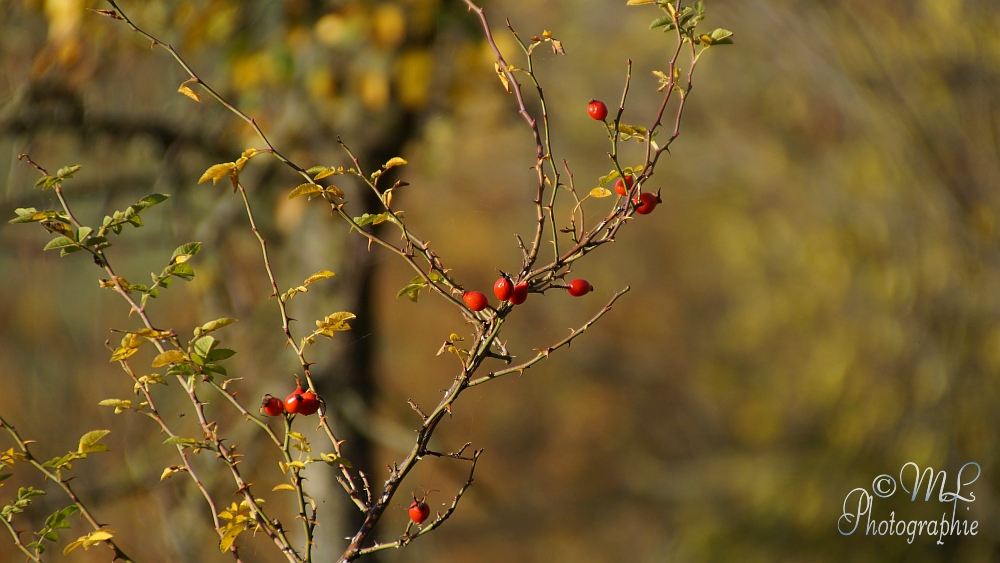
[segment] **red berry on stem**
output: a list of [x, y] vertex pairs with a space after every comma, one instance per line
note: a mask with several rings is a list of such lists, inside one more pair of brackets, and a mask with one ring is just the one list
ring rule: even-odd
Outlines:
[[510, 300], [510, 302], [516, 305], [524, 303], [527, 298], [528, 294], [528, 286], [526, 282], [521, 282], [514, 287]]
[[509, 300], [513, 294], [513, 284], [507, 277], [501, 277], [496, 282], [494, 286], [494, 293], [499, 300], [504, 301]]
[[574, 279], [567, 284], [568, 293], [573, 296], [578, 297], [582, 296], [592, 291], [593, 291], [593, 286], [587, 281], [583, 279]]
[[650, 214], [661, 201], [658, 195], [648, 192], [643, 192], [633, 202], [636, 207], [636, 213], [643, 214]]
[[261, 407], [261, 411], [272, 417], [279, 416], [285, 412], [283, 404], [281, 400], [270, 395], [265, 395]]
[[419, 524], [423, 522], [428, 518], [430, 512], [430, 508], [424, 501], [415, 501], [409, 506], [409, 516], [413, 522]]
[[488, 305], [488, 300], [485, 294], [477, 291], [466, 291], [463, 295], [463, 299], [469, 308], [474, 311], [483, 311]]
[[316, 394], [311, 391], [306, 392], [301, 394], [298, 409], [298, 413], [307, 416], [314, 414], [318, 410], [320, 403]]
[[604, 121], [607, 116], [608, 112], [607, 106], [602, 101], [596, 100], [592, 100], [588, 103], [587, 110], [589, 115], [594, 119], [600, 121]]
[[628, 190], [631, 189], [634, 183], [634, 179], [632, 175], [625, 175], [625, 179], [624, 183], [621, 177], [618, 179], [615, 185], [614, 190], [617, 194], [621, 196], [625, 196], [628, 194]]
[[297, 387], [296, 390], [287, 397], [284, 402], [285, 411], [292, 414], [298, 413], [302, 403], [302, 396], [304, 392], [301, 387]]

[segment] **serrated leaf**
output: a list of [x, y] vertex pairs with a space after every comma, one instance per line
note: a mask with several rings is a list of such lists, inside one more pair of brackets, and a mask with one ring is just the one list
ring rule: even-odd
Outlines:
[[594, 187], [589, 193], [590, 196], [596, 198], [605, 198], [611, 196], [612, 192], [602, 187]]
[[59, 236], [49, 241], [42, 250], [47, 250], [56, 249], [74, 246], [77, 244], [76, 241], [64, 236]]
[[132, 207], [139, 211], [143, 210], [157, 204], [161, 203], [169, 198], [168, 194], [153, 193], [141, 199], [135, 204]]
[[234, 350], [222, 348], [215, 348], [205, 357], [210, 362], [222, 361], [231, 357], [236, 353]]
[[231, 171], [236, 169], [236, 164], [232, 162], [213, 165], [207, 169], [203, 175], [199, 179], [198, 184], [204, 183], [211, 179], [214, 185], [221, 179], [227, 176]]
[[237, 322], [237, 319], [231, 318], [221, 318], [209, 322], [196, 329], [196, 335], [205, 334], [217, 330], [234, 323]]
[[323, 192], [325, 188], [316, 184], [306, 183], [298, 186], [289, 194], [288, 199], [294, 199], [301, 196]]
[[313, 283], [336, 276], [334, 272], [327, 270], [320, 270], [312, 275], [304, 281], [304, 285], [308, 286]]
[[82, 168], [82, 165], [72, 165], [70, 166], [63, 167], [58, 170], [57, 171], [56, 175], [58, 178], [65, 179], [71, 178], [73, 174], [74, 174]]
[[178, 445], [184, 447], [190, 447], [194, 446], [198, 444], [197, 440], [182, 437], [178, 436], [174, 436], [166, 439], [163, 443], [165, 445]]
[[327, 168], [320, 171], [315, 175], [314, 180], [318, 181], [319, 180], [336, 174], [337, 171]]
[[152, 362], [152, 368], [157, 368], [165, 366], [172, 363], [179, 363], [185, 361], [185, 355], [179, 350], [170, 350], [157, 355]]
[[80, 438], [78, 448], [78, 453], [83, 454], [109, 451], [108, 446], [98, 443], [100, 439], [110, 433], [110, 430], [95, 430], [85, 434], [85, 435]]
[[400, 157], [392, 157], [383, 165], [383, 169], [387, 170], [394, 167], [406, 165], [409, 163], [406, 160]]
[[718, 28], [711, 32], [709, 36], [711, 39], [711, 44], [714, 45], [733, 44], [733, 32], [726, 29]]
[[201, 248], [201, 242], [190, 242], [176, 248], [171, 255], [170, 263], [182, 263], [187, 261], [191, 257], [197, 254]]

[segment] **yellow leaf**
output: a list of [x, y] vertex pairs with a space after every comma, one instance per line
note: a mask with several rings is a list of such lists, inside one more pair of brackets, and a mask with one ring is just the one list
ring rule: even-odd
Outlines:
[[319, 180], [336, 174], [336, 172], [332, 170], [328, 169], [320, 172], [314, 177], [314, 180]]
[[495, 62], [495, 70], [508, 94], [511, 92], [508, 78], [505, 73], [501, 68], [499, 62]]
[[611, 191], [601, 187], [596, 187], [590, 191], [590, 196], [596, 198], [603, 198], [608, 197], [612, 195]]
[[82, 545], [82, 541], [77, 540], [77, 541], [72, 542], [65, 547], [63, 552], [64, 556], [67, 555], [78, 547]]
[[286, 484], [281, 484], [276, 486], [271, 490], [274, 491], [295, 491], [295, 489], [292, 485]]
[[627, 4], [628, 6], [632, 6], [650, 4], [654, 3], [654, 0], [628, 0]]
[[336, 275], [334, 272], [327, 270], [320, 270], [312, 275], [304, 281], [304, 285], [308, 286], [309, 285], [316, 282], [333, 277]]
[[297, 187], [289, 194], [288, 199], [294, 199], [301, 196], [323, 192], [324, 188], [321, 186], [316, 184], [306, 183], [307, 184], [302, 184]]
[[173, 465], [165, 468], [160, 478], [161, 481], [172, 476], [174, 473], [181, 472], [185, 472], [189, 470], [186, 467]]
[[393, 157], [383, 165], [383, 168], [387, 170], [394, 167], [399, 166], [407, 165], [408, 163], [406, 160], [400, 157]]
[[114, 414], [119, 414], [124, 411], [131, 408], [131, 400], [107, 399], [99, 402], [99, 406], [110, 406], [115, 408]]
[[183, 352], [176, 350], [170, 350], [156, 356], [153, 361], [152, 367], [156, 368], [165, 366], [171, 363], [183, 362], [185, 359]]
[[120, 361], [126, 359], [137, 352], [137, 348], [117, 348], [114, 352], [110, 360], [110, 362]]
[[102, 528], [84, 536], [66, 546], [63, 553], [66, 555], [78, 547], [82, 546], [86, 549], [98, 543], [109, 540], [113, 537], [114, 531], [106, 528]]
[[200, 95], [195, 92], [188, 87], [184, 83], [178, 88], [178, 92], [198, 102], [202, 102], [201, 101]]
[[237, 538], [245, 529], [243, 525], [228, 525], [226, 528], [220, 543], [220, 551], [224, 552], [228, 551]]
[[456, 333], [451, 333], [448, 339], [452, 342], [460, 341], [464, 341], [464, 337], [462, 337]]
[[197, 183], [200, 184], [206, 182], [210, 179], [212, 180], [214, 184], [227, 175], [231, 171], [236, 169], [236, 163], [232, 162], [224, 163], [214, 165], [207, 169]]

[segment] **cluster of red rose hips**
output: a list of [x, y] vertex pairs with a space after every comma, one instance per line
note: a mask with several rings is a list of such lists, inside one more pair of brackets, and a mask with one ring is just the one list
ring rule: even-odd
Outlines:
[[[662, 200], [658, 194], [645, 192], [638, 194], [633, 201], [636, 213], [645, 215], [651, 213]], [[588, 104], [587, 109], [588, 113], [593, 119], [604, 122], [608, 114], [607, 106], [601, 101], [597, 100], [591, 100]], [[634, 180], [631, 175], [626, 174], [624, 180], [620, 177], [615, 186], [615, 192], [621, 196], [627, 196], [633, 184]]]
[[265, 395], [261, 407], [261, 411], [270, 416], [276, 417], [285, 414], [299, 414], [307, 416], [315, 413], [319, 409], [320, 401], [316, 394], [312, 390], [304, 391], [300, 385], [283, 401], [269, 394]]
[[[509, 301], [516, 306], [525, 302], [528, 294], [528, 285], [525, 281], [515, 285], [505, 274], [494, 283], [494, 294], [501, 301]], [[463, 300], [470, 309], [477, 312], [486, 309], [489, 305], [487, 296], [480, 291], [466, 291], [463, 295]], [[580, 297], [594, 290], [593, 286], [584, 279], [575, 279], [567, 283], [566, 289], [570, 295]]]

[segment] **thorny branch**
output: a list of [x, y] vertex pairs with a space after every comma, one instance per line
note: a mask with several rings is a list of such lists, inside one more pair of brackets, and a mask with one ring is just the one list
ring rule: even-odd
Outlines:
[[[403, 461], [390, 467], [390, 475], [377, 495], [370, 488], [367, 475], [359, 474], [364, 489], [359, 489], [351, 472], [342, 463], [337, 478], [366, 518], [339, 561], [346, 562], [379, 550], [402, 547], [446, 521], [471, 484], [481, 449], [470, 458], [461, 456], [465, 448], [453, 454], [442, 454], [426, 448], [433, 433], [463, 391], [509, 373], [522, 372], [571, 342], [601, 318], [629, 288], [616, 292], [608, 303], [584, 325], [524, 363], [494, 371], [481, 378], [472, 377], [487, 359], [512, 360], [497, 335], [514, 305], [507, 303], [475, 313], [455, 296], [463, 291], [426, 242], [413, 235], [391, 206], [391, 190], [379, 190], [380, 171], [368, 177], [347, 145], [340, 143], [356, 166], [351, 171], [379, 196], [392, 222], [400, 228], [402, 243], [399, 247], [364, 229], [345, 210], [345, 204], [337, 202], [330, 191], [321, 193], [334, 212], [369, 241], [403, 258], [430, 289], [459, 307], [464, 317], [474, 325], [475, 337], [459, 372], [437, 407], [427, 414], [414, 403], [409, 404], [423, 419], [413, 448]], [[518, 110], [532, 131], [536, 149], [536, 233], [529, 248], [518, 238], [524, 261], [515, 282], [527, 282], [532, 293], [565, 286], [556, 282], [568, 273], [574, 262], [596, 248], [613, 240], [619, 228], [636, 213], [633, 199], [652, 175], [660, 156], [679, 135], [685, 103], [692, 87], [692, 76], [700, 54], [689, 31], [682, 33], [677, 10], [683, 0], [669, 1], [679, 42], [670, 61], [667, 90], [653, 124], [645, 133], [646, 151], [644, 164], [623, 202], [620, 197], [610, 212], [588, 230], [579, 197], [567, 161], [562, 161], [575, 203], [571, 218], [573, 245], [560, 252], [554, 209], [561, 176], [554, 162], [548, 112], [543, 90], [534, 72], [531, 53], [507, 22], [528, 58], [527, 69], [516, 69], [507, 63], [494, 40], [484, 9], [469, 0], [462, 1], [478, 17], [489, 45], [497, 59], [496, 68], [517, 100]], [[425, 455], [470, 461], [470, 475], [447, 511], [414, 535], [410, 523], [401, 539], [387, 543], [370, 543], [374, 530], [406, 476]], [[298, 493], [299, 515], [304, 521], [306, 543], [302, 556], [291, 547], [278, 521], [269, 521], [236, 468], [238, 456], [217, 437], [214, 422], [209, 422], [193, 386], [178, 376], [194, 407], [209, 446], [224, 460], [259, 525], [292, 563], [311, 562], [312, 528], [316, 525], [314, 504], [311, 516], [307, 515], [306, 498], [298, 468], [293, 471], [292, 482]], [[255, 120], [238, 109], [205, 83], [172, 47], [137, 27], [121, 10], [114, 0], [108, 0], [113, 9], [98, 12], [126, 22], [132, 30], [170, 53], [191, 78], [187, 83], [200, 84], [210, 95], [252, 127], [272, 155], [315, 186], [318, 182], [302, 167], [283, 156], [271, 144]], [[247, 192], [234, 173], [234, 185], [240, 191], [252, 232], [257, 236], [274, 298], [278, 298], [283, 332], [298, 358], [311, 389], [314, 384], [301, 346], [295, 342], [271, 266], [265, 237], [258, 231]], [[290, 419], [286, 419], [284, 440], [279, 440], [267, 424], [248, 412], [224, 386], [219, 386], [198, 367], [197, 372], [239, 410], [241, 414], [261, 427], [289, 460]], [[631, 60], [624, 90], [614, 123], [606, 123], [612, 146], [610, 157], [620, 178], [625, 175], [618, 159], [621, 125], [631, 77]], [[137, 304], [115, 275], [102, 250], [89, 250], [114, 283], [114, 289], [126, 300], [148, 329], [155, 330], [143, 307]], [[544, 140], [536, 120], [528, 110], [514, 71], [526, 72], [535, 87], [541, 104]], [[661, 147], [653, 141], [674, 90], [680, 95], [671, 138]], [[554, 253], [553, 261], [540, 267], [536, 264], [547, 217], [550, 223]], [[692, 60], [683, 87], [676, 81], [677, 60], [685, 42], [689, 43]], [[217, 530], [219, 525], [213, 501], [190, 468], [183, 448], [178, 449], [186, 468], [212, 508]], [[157, 413], [147, 386], [140, 385], [151, 411], [146, 414], [158, 422], [165, 433], [172, 434]], [[340, 447], [323, 411], [320, 420], [339, 457]], [[57, 184], [55, 191], [69, 220], [79, 229], [82, 225], [74, 218]], [[173, 332], [161, 340], [175, 346], [190, 362], [190, 357]], [[542, 203], [546, 184], [552, 189], [547, 207]], [[160, 339], [149, 338], [161, 353], [166, 350]], [[413, 258], [416, 253], [428, 264], [428, 272]], [[124, 360], [121, 367], [139, 383]], [[579, 231], [576, 224], [577, 209], [580, 213]], [[553, 177], [546, 175], [546, 161]]]

